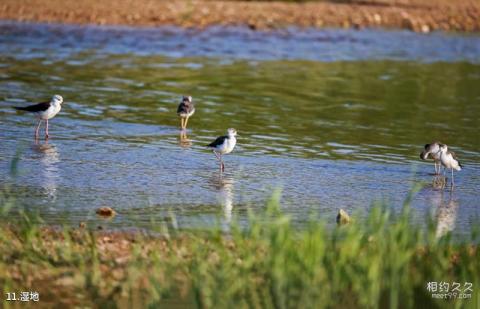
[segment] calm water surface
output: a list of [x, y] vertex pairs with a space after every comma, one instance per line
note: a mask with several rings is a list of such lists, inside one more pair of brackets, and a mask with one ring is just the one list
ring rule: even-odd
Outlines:
[[[144, 29], [26, 24], [3, 22], [0, 26], [0, 182], [4, 197], [14, 196], [19, 207], [39, 212], [48, 223], [84, 221], [115, 227], [143, 227], [154, 221], [169, 221], [174, 215], [180, 228], [207, 226], [220, 220], [227, 223], [234, 218], [245, 222], [248, 209], [260, 213], [275, 189], [282, 188], [282, 206], [300, 228], [312, 214], [332, 223], [338, 208], [365, 214], [374, 201], [387, 201], [397, 211], [415, 183], [424, 183], [425, 187], [413, 197], [414, 221], [424, 222], [426, 214], [440, 218], [442, 231], [452, 230], [459, 235], [468, 233], [474, 222], [479, 220], [480, 154], [479, 126], [480, 112], [480, 37], [435, 33], [427, 35], [401, 32], [290, 29], [272, 32], [255, 32], [240, 28], [213, 28], [201, 31], [172, 28]], [[433, 164], [419, 161], [422, 145], [433, 140], [445, 141], [460, 157], [466, 169], [456, 174], [456, 188], [452, 191], [438, 187], [433, 175]], [[66, 102], [60, 115], [51, 121], [51, 140], [35, 143], [33, 139], [34, 119], [11, 108], [48, 98], [55, 93], [63, 95]], [[229, 126], [239, 131], [238, 147], [226, 159], [226, 173], [221, 177], [215, 157], [203, 146], [225, 132]], [[181, 138], [175, 110], [182, 94], [192, 94], [198, 110], [189, 123], [187, 138]], [[111, 205], [120, 214], [106, 223], [95, 216], [95, 208]], [[16, 177], [10, 174], [11, 161], [18, 152], [20, 156]]]

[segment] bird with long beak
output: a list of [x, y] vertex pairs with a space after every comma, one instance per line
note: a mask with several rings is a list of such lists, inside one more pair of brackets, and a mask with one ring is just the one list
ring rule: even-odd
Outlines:
[[183, 96], [182, 101], [179, 105], [177, 109], [177, 114], [181, 119], [181, 128], [182, 130], [186, 130], [189, 117], [190, 117], [194, 114], [195, 110], [194, 104], [192, 101], [192, 97], [190, 96]]
[[40, 127], [43, 120], [47, 121], [46, 122], [45, 133], [45, 138], [48, 139], [49, 135], [48, 131], [49, 125], [48, 120], [56, 116], [60, 112], [63, 101], [62, 96], [58, 95], [54, 95], [50, 101], [38, 103], [36, 104], [24, 107], [14, 107], [15, 109], [29, 112], [35, 115], [35, 116], [39, 121], [35, 131], [35, 138], [38, 138], [39, 132]]
[[433, 142], [424, 146], [424, 150], [421, 152], [420, 157], [423, 160], [427, 160], [429, 157], [433, 159], [435, 168], [435, 175], [439, 175], [440, 173], [441, 168], [440, 151], [440, 146], [444, 144], [437, 142]]
[[237, 131], [232, 128], [228, 128], [227, 135], [218, 137], [211, 143], [206, 146], [212, 148], [215, 155], [220, 162], [220, 170], [223, 172], [225, 168], [222, 158], [222, 155], [232, 152], [236, 144], [236, 139]]
[[454, 183], [454, 179], [453, 170], [459, 171], [461, 170], [463, 166], [462, 165], [459, 161], [455, 153], [451, 151], [448, 150], [448, 146], [444, 144], [443, 143], [440, 147], [440, 158], [441, 164], [445, 167], [445, 171], [447, 168], [451, 169], [451, 182], [452, 186]]

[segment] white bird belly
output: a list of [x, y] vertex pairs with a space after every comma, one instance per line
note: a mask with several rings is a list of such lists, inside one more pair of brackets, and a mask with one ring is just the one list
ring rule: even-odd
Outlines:
[[458, 171], [461, 170], [457, 160], [455, 160], [451, 154], [442, 154], [441, 157], [441, 162], [445, 167], [450, 169], [454, 169]]
[[57, 106], [50, 106], [47, 110], [37, 113], [37, 117], [44, 120], [50, 119], [54, 117], [61, 109], [61, 106], [59, 105]]
[[195, 113], [195, 109], [194, 109], [188, 113], [179, 113], [179, 115], [181, 118], [185, 118], [190, 117]]
[[236, 139], [234, 138], [230, 138], [226, 140], [225, 141], [225, 142], [217, 148], [217, 152], [224, 154], [228, 154], [228, 153], [232, 152], [236, 144]]

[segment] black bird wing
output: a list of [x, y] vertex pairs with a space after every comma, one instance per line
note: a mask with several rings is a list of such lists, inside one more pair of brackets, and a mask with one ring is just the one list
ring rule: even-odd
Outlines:
[[229, 136], [221, 136], [219, 137], [214, 141], [208, 145], [206, 146], [208, 147], [212, 147], [214, 148], [224, 143], [225, 141], [228, 137]]
[[177, 114], [187, 113], [185, 114], [187, 114], [191, 112], [193, 108], [193, 105], [182, 102], [183, 103], [180, 103], [177, 109]]
[[14, 107], [15, 109], [30, 112], [39, 112], [46, 111], [51, 105], [49, 101], [47, 102], [43, 102], [36, 104], [24, 107]]

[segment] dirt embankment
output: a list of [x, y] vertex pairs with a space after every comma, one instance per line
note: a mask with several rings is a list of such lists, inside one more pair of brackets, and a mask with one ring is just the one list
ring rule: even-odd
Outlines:
[[3, 0], [0, 4], [0, 19], [46, 22], [84, 24], [99, 24], [141, 26], [152, 26], [171, 25], [201, 28], [213, 25], [246, 25], [254, 29], [271, 29], [292, 26], [321, 28], [326, 27], [358, 28], [369, 27], [401, 29], [408, 29], [420, 32], [428, 32], [436, 30], [474, 32], [480, 32], [480, 1], [472, 0], [340, 0], [305, 2], [247, 1], [232, 1], [182, 0], [174, 1], [140, 0]]

